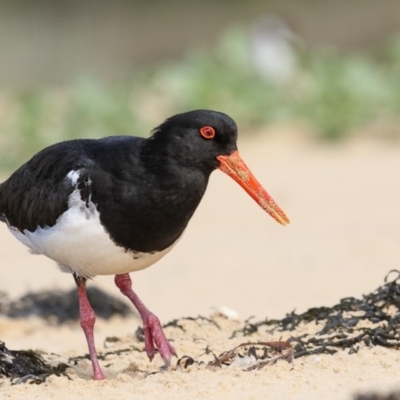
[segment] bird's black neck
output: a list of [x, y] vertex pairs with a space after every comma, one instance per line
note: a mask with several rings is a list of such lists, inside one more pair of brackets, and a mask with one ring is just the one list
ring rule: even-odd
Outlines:
[[[131, 169], [127, 169], [120, 179], [114, 179], [113, 185], [115, 189], [114, 193], [105, 194], [101, 187], [97, 190], [93, 187], [94, 192], [93, 200], [102, 196], [110, 197], [108, 201], [97, 201], [98, 207], [103, 225], [107, 226], [112, 239], [119, 245], [131, 250], [148, 252], [162, 250], [175, 242], [182, 234], [205, 192], [211, 171], [204, 171], [194, 168], [182, 166], [180, 162], [181, 158], [175, 159], [168, 146], [160, 148], [163, 144], [153, 138], [144, 140], [134, 146], [139, 154], [131, 160], [136, 163]], [[113, 204], [114, 209], [110, 212], [105, 208], [105, 204]]]

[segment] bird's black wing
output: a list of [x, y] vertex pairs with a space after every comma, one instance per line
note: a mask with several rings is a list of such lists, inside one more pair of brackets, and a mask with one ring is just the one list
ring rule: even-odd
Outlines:
[[0, 185], [0, 220], [16, 228], [22, 232], [26, 229], [33, 232], [38, 227], [53, 226], [61, 214], [68, 209], [68, 198], [74, 189], [71, 180], [66, 177], [69, 172], [92, 167], [94, 163], [87, 151], [85, 144], [86, 140], [76, 140], [59, 143], [49, 147], [36, 154], [33, 158], [21, 167], [6, 181]]

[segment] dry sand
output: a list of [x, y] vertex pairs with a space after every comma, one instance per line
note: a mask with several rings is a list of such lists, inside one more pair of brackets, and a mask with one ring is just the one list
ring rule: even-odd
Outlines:
[[[274, 222], [235, 183], [218, 171], [213, 174], [207, 193], [181, 241], [174, 250], [155, 266], [132, 275], [135, 288], [147, 305], [164, 322], [184, 316], [211, 315], [221, 305], [237, 311], [242, 320], [252, 315], [261, 318], [281, 317], [294, 309], [300, 312], [310, 307], [335, 304], [344, 296], [360, 296], [378, 287], [389, 269], [400, 268], [400, 181], [400, 145], [356, 141], [331, 147], [313, 143], [289, 134], [272, 133], [239, 142], [241, 154], [254, 173], [291, 219], [291, 224], [284, 228]], [[185, 398], [244, 399], [350, 399], [354, 393], [371, 389], [385, 391], [400, 387], [399, 351], [375, 347], [371, 349], [362, 348], [357, 354], [338, 353], [333, 356], [326, 355], [305, 357], [290, 363], [282, 361], [258, 371], [245, 372], [237, 368], [227, 368], [214, 371], [198, 366], [146, 376], [146, 372], [157, 371], [162, 363], [158, 357], [150, 364], [142, 352], [124, 353], [101, 362], [108, 380], [92, 382], [90, 362], [80, 362], [69, 374], [74, 379], [51, 377], [42, 385], [10, 386], [8, 380], [0, 380], [0, 398], [58, 398], [181, 399]], [[58, 271], [53, 262], [40, 256], [31, 256], [7, 231], [3, 224], [0, 228], [0, 287], [14, 299], [29, 290], [73, 287], [73, 278]], [[85, 340], [78, 323], [53, 327], [38, 319], [14, 320], [0, 317], [0, 337], [10, 349], [32, 348], [55, 353], [52, 360], [61, 361], [87, 352]], [[199, 356], [207, 345], [217, 354], [241, 343], [243, 338], [229, 339], [231, 332], [243, 323], [218, 316], [217, 320], [223, 329], [219, 330], [206, 322], [187, 322], [186, 331], [168, 327], [167, 334], [173, 341], [179, 355]], [[141, 345], [132, 334], [140, 323], [137, 317], [126, 319], [98, 320], [95, 332], [98, 351], [105, 352], [104, 341], [109, 335], [122, 338], [116, 348]], [[112, 277], [97, 277], [93, 283], [117, 296]], [[266, 335], [254, 336], [252, 340], [280, 340], [277, 336]], [[209, 361], [212, 356], [204, 355], [200, 360]]]

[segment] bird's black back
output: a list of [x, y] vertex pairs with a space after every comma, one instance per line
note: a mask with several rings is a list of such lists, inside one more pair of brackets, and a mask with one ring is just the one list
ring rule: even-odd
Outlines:
[[53, 227], [58, 219], [68, 208], [68, 198], [75, 189], [66, 175], [72, 171], [79, 171], [78, 186], [82, 200], [93, 202], [100, 214], [100, 220], [114, 242], [128, 250], [143, 251], [148, 252], [162, 250], [172, 244], [178, 239], [203, 196], [209, 176], [178, 170], [174, 170], [173, 166], [161, 165], [159, 158], [155, 164], [147, 153], [144, 160], [141, 154], [144, 142], [150, 140], [134, 137], [111, 137], [98, 140], [78, 140], [63, 142], [49, 147], [40, 152], [20, 168], [6, 181], [0, 185], [0, 219], [21, 231], [34, 231], [39, 227]]

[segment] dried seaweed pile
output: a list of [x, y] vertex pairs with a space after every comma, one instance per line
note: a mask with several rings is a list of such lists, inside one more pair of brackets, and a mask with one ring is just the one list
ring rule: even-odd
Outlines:
[[[278, 341], [274, 342], [249, 342], [243, 343], [228, 351], [226, 351], [217, 356], [213, 353], [214, 359], [205, 365], [209, 368], [220, 368], [233, 365], [243, 369], [245, 371], [250, 371], [263, 368], [268, 365], [274, 364], [277, 360], [285, 360], [289, 362], [293, 360], [294, 351], [292, 347], [289, 343], [282, 341]], [[195, 361], [192, 357], [184, 356], [177, 361], [177, 366], [181, 368], [186, 368], [191, 365], [196, 364], [200, 365], [205, 363]]]
[[[370, 347], [376, 345], [395, 348], [400, 347], [400, 315], [399, 311], [400, 303], [400, 272], [393, 270], [385, 278], [385, 283], [372, 293], [365, 295], [360, 299], [349, 297], [343, 299], [337, 304], [332, 307], [322, 307], [312, 308], [301, 314], [291, 313], [281, 320], [266, 320], [255, 322], [248, 320], [243, 328], [234, 332], [232, 337], [239, 335], [250, 336], [266, 326], [268, 333], [293, 331], [303, 324], [315, 323], [319, 330], [314, 334], [293, 335], [287, 342], [293, 345], [295, 352], [293, 357], [298, 358], [306, 355], [323, 353], [328, 354], [335, 354], [339, 349], [348, 350], [350, 354], [356, 353], [362, 343]], [[391, 281], [387, 279], [391, 273], [396, 273], [395, 279]]]
[[6, 347], [4, 343], [0, 341], [0, 377], [9, 377], [14, 384], [18, 384], [27, 382], [39, 384], [43, 382], [51, 375], [61, 376], [62, 375], [69, 378], [65, 371], [69, 366], [65, 364], [61, 363], [54, 367], [45, 362], [38, 353], [31, 350], [10, 351]]
[[[61, 324], [68, 321], [79, 320], [79, 304], [76, 289], [68, 291], [56, 290], [33, 293], [29, 293], [14, 301], [10, 301], [5, 293], [0, 293], [0, 314], [4, 315], [11, 318], [24, 318], [28, 316], [38, 316], [56, 324]], [[108, 319], [114, 315], [127, 316], [133, 314], [132, 308], [121, 301], [109, 295], [105, 292], [95, 287], [91, 287], [87, 289], [88, 297], [95, 312], [97, 317]]]

